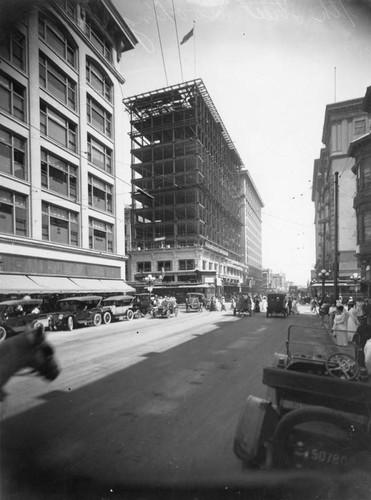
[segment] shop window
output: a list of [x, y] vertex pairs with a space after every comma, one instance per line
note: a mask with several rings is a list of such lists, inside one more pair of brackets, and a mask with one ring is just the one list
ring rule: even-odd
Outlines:
[[96, 250], [113, 253], [114, 240], [113, 225], [93, 218], [89, 218], [89, 248]]
[[39, 63], [39, 81], [41, 86], [51, 93], [54, 97], [62, 102], [70, 108], [74, 110], [76, 109], [76, 83], [59, 69], [47, 58], [42, 54], [40, 54]]
[[79, 246], [79, 214], [60, 207], [43, 202], [42, 205], [42, 239], [48, 241], [74, 246]]
[[26, 140], [1, 127], [0, 128], [0, 171], [7, 174], [11, 175], [20, 179], [27, 180], [26, 151]]
[[43, 150], [41, 152], [41, 172], [42, 186], [48, 190], [53, 191], [74, 201], [77, 201], [78, 192], [77, 185], [77, 167], [76, 167], [61, 159]]
[[4, 74], [0, 73], [0, 109], [10, 114], [16, 118], [22, 121], [26, 121], [25, 88], [14, 80]]
[[88, 190], [89, 206], [102, 211], [109, 213], [113, 213], [112, 202], [112, 186], [92, 176], [89, 176], [88, 185]]
[[40, 129], [43, 134], [65, 147], [75, 152], [77, 148], [77, 125], [53, 110], [43, 102], [40, 103]]
[[22, 33], [15, 29], [13, 29], [9, 34], [5, 33], [3, 36], [2, 42], [0, 45], [0, 56], [7, 60], [11, 64], [22, 70], [26, 70], [26, 58], [25, 41], [25, 37]]

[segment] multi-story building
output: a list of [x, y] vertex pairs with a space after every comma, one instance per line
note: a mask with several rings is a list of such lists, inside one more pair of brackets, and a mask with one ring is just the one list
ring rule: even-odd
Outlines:
[[[202, 81], [196, 80], [126, 98], [124, 102], [130, 114], [131, 127], [132, 177], [132, 248], [131, 252], [132, 276], [136, 281], [147, 275], [162, 276], [163, 281], [180, 284], [193, 281], [216, 284], [216, 293], [230, 293], [239, 289], [244, 285], [249, 286], [253, 277], [261, 275], [261, 210], [263, 203]], [[254, 275], [249, 274], [250, 264], [254, 269]]]
[[[356, 213], [353, 207], [353, 201], [356, 191], [356, 183], [352, 168], [355, 162], [348, 154], [349, 143], [363, 135], [370, 125], [370, 115], [364, 111], [361, 98], [350, 100], [331, 104], [326, 107], [322, 141], [325, 147], [321, 151], [320, 158], [314, 161], [312, 196], [315, 208], [316, 246], [316, 256], [315, 275], [318, 282], [317, 286], [322, 288], [323, 282], [320, 276], [322, 270], [330, 272], [325, 286], [333, 286], [334, 266], [336, 262], [335, 254], [336, 242], [338, 250], [338, 274], [339, 284], [348, 288], [351, 284], [350, 276], [359, 271], [356, 254], [357, 238], [357, 230]], [[335, 192], [337, 188], [337, 195], [338, 205], [337, 218], [335, 207]], [[336, 221], [338, 229], [337, 242], [335, 227]], [[335, 172], [339, 181], [335, 183]]]
[[[361, 272], [360, 274], [362, 291], [367, 297], [371, 297], [371, 134], [368, 127], [364, 129], [365, 133], [351, 142], [348, 153], [350, 156], [355, 158], [355, 164], [352, 169], [353, 172], [356, 176], [356, 195], [354, 198], [354, 208], [356, 213], [357, 223], [357, 242], [356, 253]], [[363, 110], [371, 115], [371, 87], [368, 87], [363, 102]]]
[[90, 0], [79, 1], [58, 0], [34, 4], [30, 2], [26, 17], [7, 30], [3, 29], [0, 50], [0, 117], [0, 155], [0, 293], [100, 291], [106, 289], [123, 290], [125, 273], [124, 206], [121, 195], [126, 189], [122, 171], [126, 152], [121, 137], [125, 129], [125, 111], [121, 103], [121, 87], [125, 80], [118, 70], [118, 63], [123, 52], [133, 49], [137, 40], [110, 0]]

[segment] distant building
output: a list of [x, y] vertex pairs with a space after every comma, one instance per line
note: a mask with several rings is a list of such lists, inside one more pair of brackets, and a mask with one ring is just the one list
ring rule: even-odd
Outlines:
[[357, 242], [357, 228], [356, 213], [353, 206], [353, 200], [356, 193], [356, 182], [352, 169], [355, 161], [348, 155], [348, 149], [351, 142], [363, 135], [370, 125], [370, 116], [363, 108], [363, 98], [349, 100], [331, 104], [326, 106], [325, 117], [323, 129], [322, 141], [325, 146], [321, 151], [320, 158], [315, 160], [313, 172], [312, 200], [315, 206], [316, 246], [316, 260], [314, 276], [318, 283], [313, 285], [322, 288], [322, 281], [319, 275], [322, 270], [331, 271], [325, 285], [333, 287], [333, 276], [335, 257], [335, 196], [334, 175], [336, 171], [339, 175], [338, 206], [338, 258], [339, 268], [338, 272], [339, 284], [349, 288], [352, 283], [349, 276], [359, 271], [356, 252]]
[[257, 281], [261, 282], [261, 210], [263, 202], [228, 133], [202, 81], [195, 80], [123, 99], [131, 119], [132, 217], [131, 275], [134, 280], [141, 280], [149, 274], [155, 277], [161, 277], [165, 283], [181, 284], [197, 282], [215, 284], [217, 293], [231, 293], [244, 287], [251, 288]]
[[[121, 139], [125, 121], [121, 87], [125, 80], [118, 70], [118, 62], [123, 52], [133, 49], [138, 41], [110, 0], [58, 1], [25, 2], [22, 12], [26, 17], [14, 25], [2, 20], [0, 55], [1, 68], [0, 131], [1, 160], [0, 167], [0, 294], [15, 293], [102, 291], [107, 288], [119, 291], [124, 290], [126, 256], [124, 245], [124, 206], [119, 195], [125, 191], [122, 169], [127, 155]], [[9, 2], [10, 13], [13, 2]], [[3, 5], [2, 14], [7, 11]]]

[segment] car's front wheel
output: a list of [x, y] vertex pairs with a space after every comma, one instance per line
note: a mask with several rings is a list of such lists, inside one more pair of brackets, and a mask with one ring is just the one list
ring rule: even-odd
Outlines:
[[104, 324], [110, 324], [112, 319], [111, 313], [108, 311], [106, 311], [103, 315], [103, 320]]
[[101, 314], [97, 313], [96, 313], [93, 320], [94, 326], [98, 326], [101, 325], [102, 321], [102, 317]]
[[6, 339], [7, 335], [7, 333], [4, 327], [0, 327], [0, 342]]
[[129, 309], [126, 314], [126, 318], [129, 322], [130, 321], [134, 318], [134, 314], [133, 310]]
[[74, 327], [73, 317], [71, 316], [70, 315], [67, 319], [67, 327], [68, 331], [72, 331]]

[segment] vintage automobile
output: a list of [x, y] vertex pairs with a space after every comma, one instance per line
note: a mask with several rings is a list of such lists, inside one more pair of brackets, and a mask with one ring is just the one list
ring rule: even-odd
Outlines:
[[[288, 332], [286, 354], [275, 354], [276, 366], [263, 368], [263, 382], [269, 389], [269, 397], [265, 399], [249, 396], [240, 417], [234, 439], [234, 452], [245, 466], [268, 469], [304, 469], [339, 472], [353, 469], [369, 471], [371, 467], [371, 417], [370, 413], [371, 387], [366, 369], [358, 364], [354, 356], [346, 352], [339, 351], [337, 346], [333, 346], [334, 352], [328, 356], [324, 356], [314, 349], [310, 350], [304, 342], [297, 342], [299, 349], [294, 353], [291, 344], [292, 329], [300, 327], [291, 324]], [[303, 337], [303, 326], [298, 333]]]
[[186, 294], [186, 312], [194, 311], [201, 312], [202, 312], [204, 307], [205, 307], [206, 301], [204, 294], [200, 293], [190, 292]]
[[76, 327], [81, 326], [88, 326], [92, 325], [97, 326], [101, 325], [103, 312], [101, 305], [102, 296], [88, 295], [90, 296], [71, 297], [60, 299], [57, 303], [57, 311], [51, 313], [51, 321], [53, 330], [64, 329], [71, 331]]
[[125, 319], [131, 321], [135, 317], [137, 317], [137, 311], [135, 311], [133, 307], [134, 297], [129, 295], [118, 295], [116, 296], [112, 296], [102, 300], [101, 306], [103, 311], [102, 319], [105, 324], [108, 324], [112, 321], [120, 321]]
[[274, 315], [280, 315], [282, 314], [285, 319], [289, 314], [287, 297], [285, 293], [269, 293], [267, 296], [267, 306], [266, 317]]
[[148, 314], [152, 316], [154, 307], [154, 296], [150, 293], [142, 292], [144, 293], [139, 293], [134, 296], [133, 307], [134, 312], [139, 316], [145, 316]]
[[252, 314], [252, 302], [251, 298], [249, 294], [243, 293], [238, 293], [234, 295], [236, 300], [235, 305], [233, 312], [234, 316], [238, 315], [243, 316], [241, 315], [246, 315], [251, 316]]
[[4, 340], [24, 331], [27, 324], [30, 323], [39, 323], [43, 325], [45, 329], [50, 328], [50, 315], [43, 312], [42, 305], [42, 299], [23, 298], [23, 299], [10, 300], [2, 302], [0, 302], [0, 341]]
[[177, 303], [175, 299], [172, 298], [168, 299], [166, 298], [162, 300], [162, 301], [153, 311], [153, 317], [156, 318], [156, 317], [169, 318], [172, 316], [177, 316], [179, 311]]

